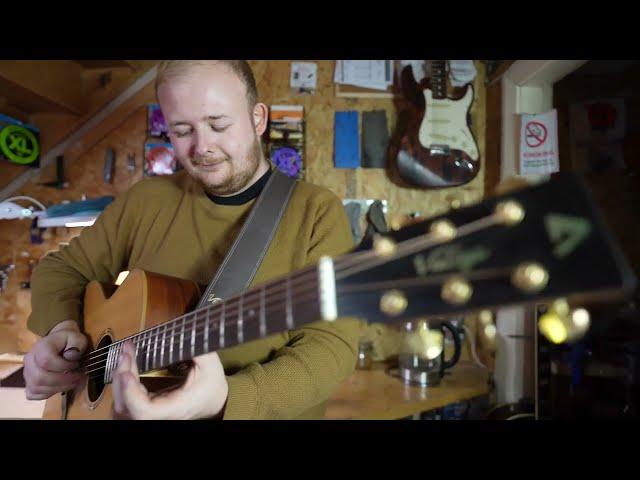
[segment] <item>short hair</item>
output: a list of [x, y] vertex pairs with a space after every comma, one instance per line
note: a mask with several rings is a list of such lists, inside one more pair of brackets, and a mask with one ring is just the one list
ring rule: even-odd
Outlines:
[[252, 69], [246, 60], [164, 60], [159, 63], [155, 83], [155, 91], [157, 96], [159, 85], [166, 80], [179, 77], [195, 67], [215, 64], [220, 63], [228, 67], [238, 76], [245, 86], [246, 90], [246, 96], [250, 112], [256, 104], [258, 96], [256, 84]]

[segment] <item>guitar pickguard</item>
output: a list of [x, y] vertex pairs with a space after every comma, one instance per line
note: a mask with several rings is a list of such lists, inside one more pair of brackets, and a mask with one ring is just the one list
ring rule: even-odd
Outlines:
[[447, 146], [451, 149], [464, 151], [473, 161], [479, 160], [479, 151], [475, 140], [468, 126], [467, 119], [467, 114], [474, 97], [473, 86], [469, 85], [463, 97], [457, 100], [448, 98], [444, 99], [434, 99], [431, 89], [424, 89], [426, 111], [419, 130], [419, 141], [424, 148], [429, 149], [433, 146]]

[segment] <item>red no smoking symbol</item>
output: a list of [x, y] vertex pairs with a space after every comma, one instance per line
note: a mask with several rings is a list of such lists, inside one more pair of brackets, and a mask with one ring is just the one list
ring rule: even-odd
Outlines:
[[547, 130], [545, 126], [541, 123], [532, 121], [526, 124], [525, 129], [526, 134], [525, 136], [527, 145], [532, 148], [538, 147], [544, 143], [547, 137]]

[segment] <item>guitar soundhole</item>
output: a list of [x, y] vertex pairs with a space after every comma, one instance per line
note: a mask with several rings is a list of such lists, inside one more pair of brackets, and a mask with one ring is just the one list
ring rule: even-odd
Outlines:
[[[87, 392], [88, 398], [91, 403], [96, 402], [100, 397], [105, 387], [104, 378], [104, 374], [106, 366], [106, 361], [104, 361], [104, 365], [96, 365], [91, 368], [91, 370], [95, 370], [89, 376], [87, 387]], [[95, 350], [98, 351], [103, 348], [107, 347], [112, 343], [112, 339], [109, 335], [105, 335], [98, 344]], [[100, 359], [107, 359], [106, 349], [104, 355]]]

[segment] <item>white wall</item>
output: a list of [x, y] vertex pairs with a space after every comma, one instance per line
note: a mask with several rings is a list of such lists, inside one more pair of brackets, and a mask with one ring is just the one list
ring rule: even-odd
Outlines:
[[[533, 114], [546, 112], [553, 108], [553, 84], [588, 61], [584, 60], [517, 60], [505, 73], [501, 80], [502, 96], [501, 181], [519, 174], [519, 114]], [[498, 402], [515, 402], [526, 396], [534, 397], [534, 379], [530, 376], [531, 364], [534, 360], [530, 355], [525, 357], [524, 339], [518, 337], [535, 334], [536, 326], [531, 324], [531, 314], [529, 322], [525, 322], [526, 313], [524, 308], [507, 308], [498, 310], [496, 317], [497, 334], [496, 343], [496, 361], [494, 378], [496, 383], [496, 398]]]

